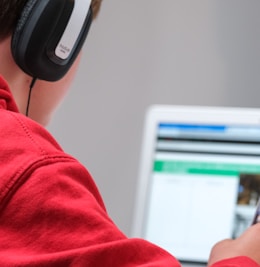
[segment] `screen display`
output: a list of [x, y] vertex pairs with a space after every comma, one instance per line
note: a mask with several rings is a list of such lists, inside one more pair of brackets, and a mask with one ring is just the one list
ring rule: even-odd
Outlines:
[[148, 198], [146, 200], [146, 209], [145, 224], [143, 228], [143, 237], [164, 248], [181, 261], [206, 262], [213, 245], [222, 239], [239, 236], [252, 222], [255, 213], [255, 209], [260, 193], [260, 127], [235, 125], [231, 126], [221, 125], [160, 123], [157, 128], [157, 135], [153, 166], [150, 177]]

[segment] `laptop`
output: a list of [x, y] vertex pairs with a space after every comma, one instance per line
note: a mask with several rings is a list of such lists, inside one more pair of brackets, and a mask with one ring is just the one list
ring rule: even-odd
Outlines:
[[149, 108], [146, 114], [138, 184], [132, 236], [146, 239], [160, 246], [176, 257], [185, 266], [206, 266], [212, 245], [225, 238], [234, 238], [240, 235], [252, 222], [255, 213], [255, 209], [260, 193], [260, 109], [245, 108], [212, 107], [190, 106], [167, 106], [157, 105]]

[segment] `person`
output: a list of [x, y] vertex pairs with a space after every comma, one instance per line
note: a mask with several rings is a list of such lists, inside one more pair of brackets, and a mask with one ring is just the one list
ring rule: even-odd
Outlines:
[[[15, 29], [24, 27], [24, 19], [19, 20], [21, 12], [25, 9], [26, 19], [32, 19], [31, 10], [26, 4], [35, 5], [40, 3], [60, 4], [63, 0], [0, 0], [0, 139], [0, 165], [1, 169], [0, 180], [0, 266], [6, 267], [67, 266], [79, 267], [94, 266], [132, 267], [137, 266], [158, 266], [177, 267], [181, 264], [170, 254], [157, 246], [139, 238], [128, 238], [113, 222], [107, 213], [104, 203], [90, 174], [76, 159], [64, 152], [57, 142], [45, 128], [70, 85], [77, 70], [81, 55], [79, 53], [64, 76], [54, 81], [38, 79], [24, 71], [14, 58], [12, 44]], [[224, 240], [214, 246], [209, 259], [209, 266], [220, 267], [224, 266], [251, 267], [259, 266], [260, 260], [260, 223], [249, 228], [242, 236], [235, 240]], [[101, 4], [101, 0], [91, 0], [91, 8], [94, 19], [98, 16]], [[33, 58], [30, 64], [34, 65], [37, 59]], [[19, 49], [24, 47], [18, 42]], [[30, 93], [32, 93], [30, 102], [28, 101]], [[40, 31], [40, 38], [45, 31]], [[64, 54], [70, 49], [63, 49]], [[74, 1], [64, 1], [69, 4]], [[32, 47], [33, 52], [37, 47]], [[31, 20], [29, 27], [33, 24]]]

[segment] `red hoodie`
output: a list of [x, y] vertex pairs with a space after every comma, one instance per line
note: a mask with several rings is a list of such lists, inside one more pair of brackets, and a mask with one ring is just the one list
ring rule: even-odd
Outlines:
[[[108, 215], [100, 195], [92, 178], [88, 172], [77, 160], [63, 152], [55, 140], [43, 127], [19, 113], [6, 82], [0, 76], [0, 206], [0, 266], [6, 267], [59, 266], [65, 267], [69, 266], [78, 267], [94, 266], [103, 267], [124, 267], [143, 266], [147, 267], [162, 266], [176, 267], [181, 265], [175, 258], [162, 249], [142, 239], [128, 238], [117, 228]], [[254, 267], [259, 266], [247, 257], [238, 257], [217, 263], [213, 267]]]

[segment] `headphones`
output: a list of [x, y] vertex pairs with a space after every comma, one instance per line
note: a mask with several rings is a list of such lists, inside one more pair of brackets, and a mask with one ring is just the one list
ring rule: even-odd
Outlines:
[[13, 33], [11, 44], [11, 49], [13, 57], [16, 63], [22, 70], [34, 78], [49, 81], [56, 81], [62, 78], [69, 69], [79, 53], [87, 36], [92, 20], [91, 0], [28, 0], [23, 10]]

